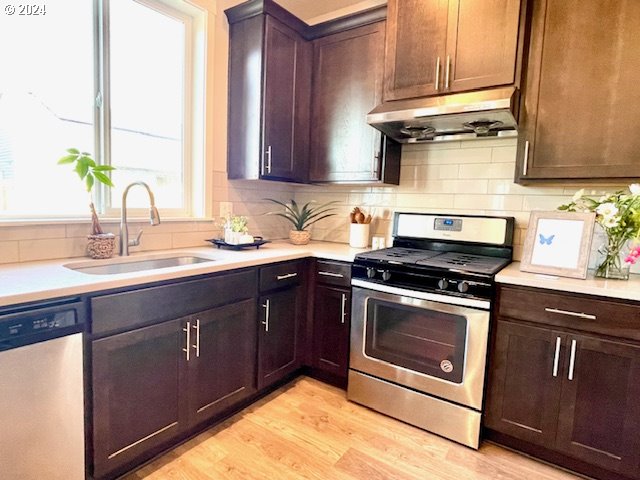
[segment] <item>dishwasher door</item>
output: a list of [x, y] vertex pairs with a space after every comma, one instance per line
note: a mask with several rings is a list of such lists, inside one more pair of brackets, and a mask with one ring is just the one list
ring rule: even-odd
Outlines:
[[8, 480], [81, 480], [85, 478], [83, 364], [83, 340], [81, 332], [0, 352], [0, 473], [0, 478]]

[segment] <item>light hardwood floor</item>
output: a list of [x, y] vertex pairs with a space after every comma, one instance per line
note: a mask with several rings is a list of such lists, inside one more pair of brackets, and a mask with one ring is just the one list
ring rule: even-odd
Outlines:
[[240, 479], [284, 480], [291, 479], [345, 480], [518, 480], [574, 480], [580, 478], [560, 470], [485, 442], [479, 451], [469, 449], [347, 401], [345, 392], [306, 377], [302, 377], [273, 393], [216, 427], [209, 430], [127, 477], [127, 480], [150, 479], [180, 479], [185, 480]]

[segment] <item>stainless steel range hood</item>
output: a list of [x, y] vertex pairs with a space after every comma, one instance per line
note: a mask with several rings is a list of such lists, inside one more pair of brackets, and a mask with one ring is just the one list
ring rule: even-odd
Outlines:
[[401, 143], [414, 143], [468, 139], [487, 137], [517, 136], [515, 114], [518, 105], [519, 93], [514, 86], [489, 90], [433, 97], [385, 102], [374, 109], [366, 117], [367, 123], [379, 130], [391, 138]]

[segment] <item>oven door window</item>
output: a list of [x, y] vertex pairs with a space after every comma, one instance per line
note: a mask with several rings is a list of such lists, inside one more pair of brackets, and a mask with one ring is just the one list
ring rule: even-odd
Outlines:
[[364, 349], [366, 355], [407, 369], [460, 384], [463, 380], [465, 348], [467, 337], [467, 319], [463, 316], [402, 304], [389, 302], [369, 297], [367, 304]]

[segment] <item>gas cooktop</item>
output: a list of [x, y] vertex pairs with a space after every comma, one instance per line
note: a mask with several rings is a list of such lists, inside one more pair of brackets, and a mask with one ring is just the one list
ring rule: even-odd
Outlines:
[[397, 247], [390, 248], [368, 252], [357, 255], [355, 260], [395, 265], [410, 265], [414, 267], [427, 267], [450, 271], [474, 273], [489, 275], [493, 275], [509, 263], [510, 259], [466, 253], [437, 251], [424, 249]]

